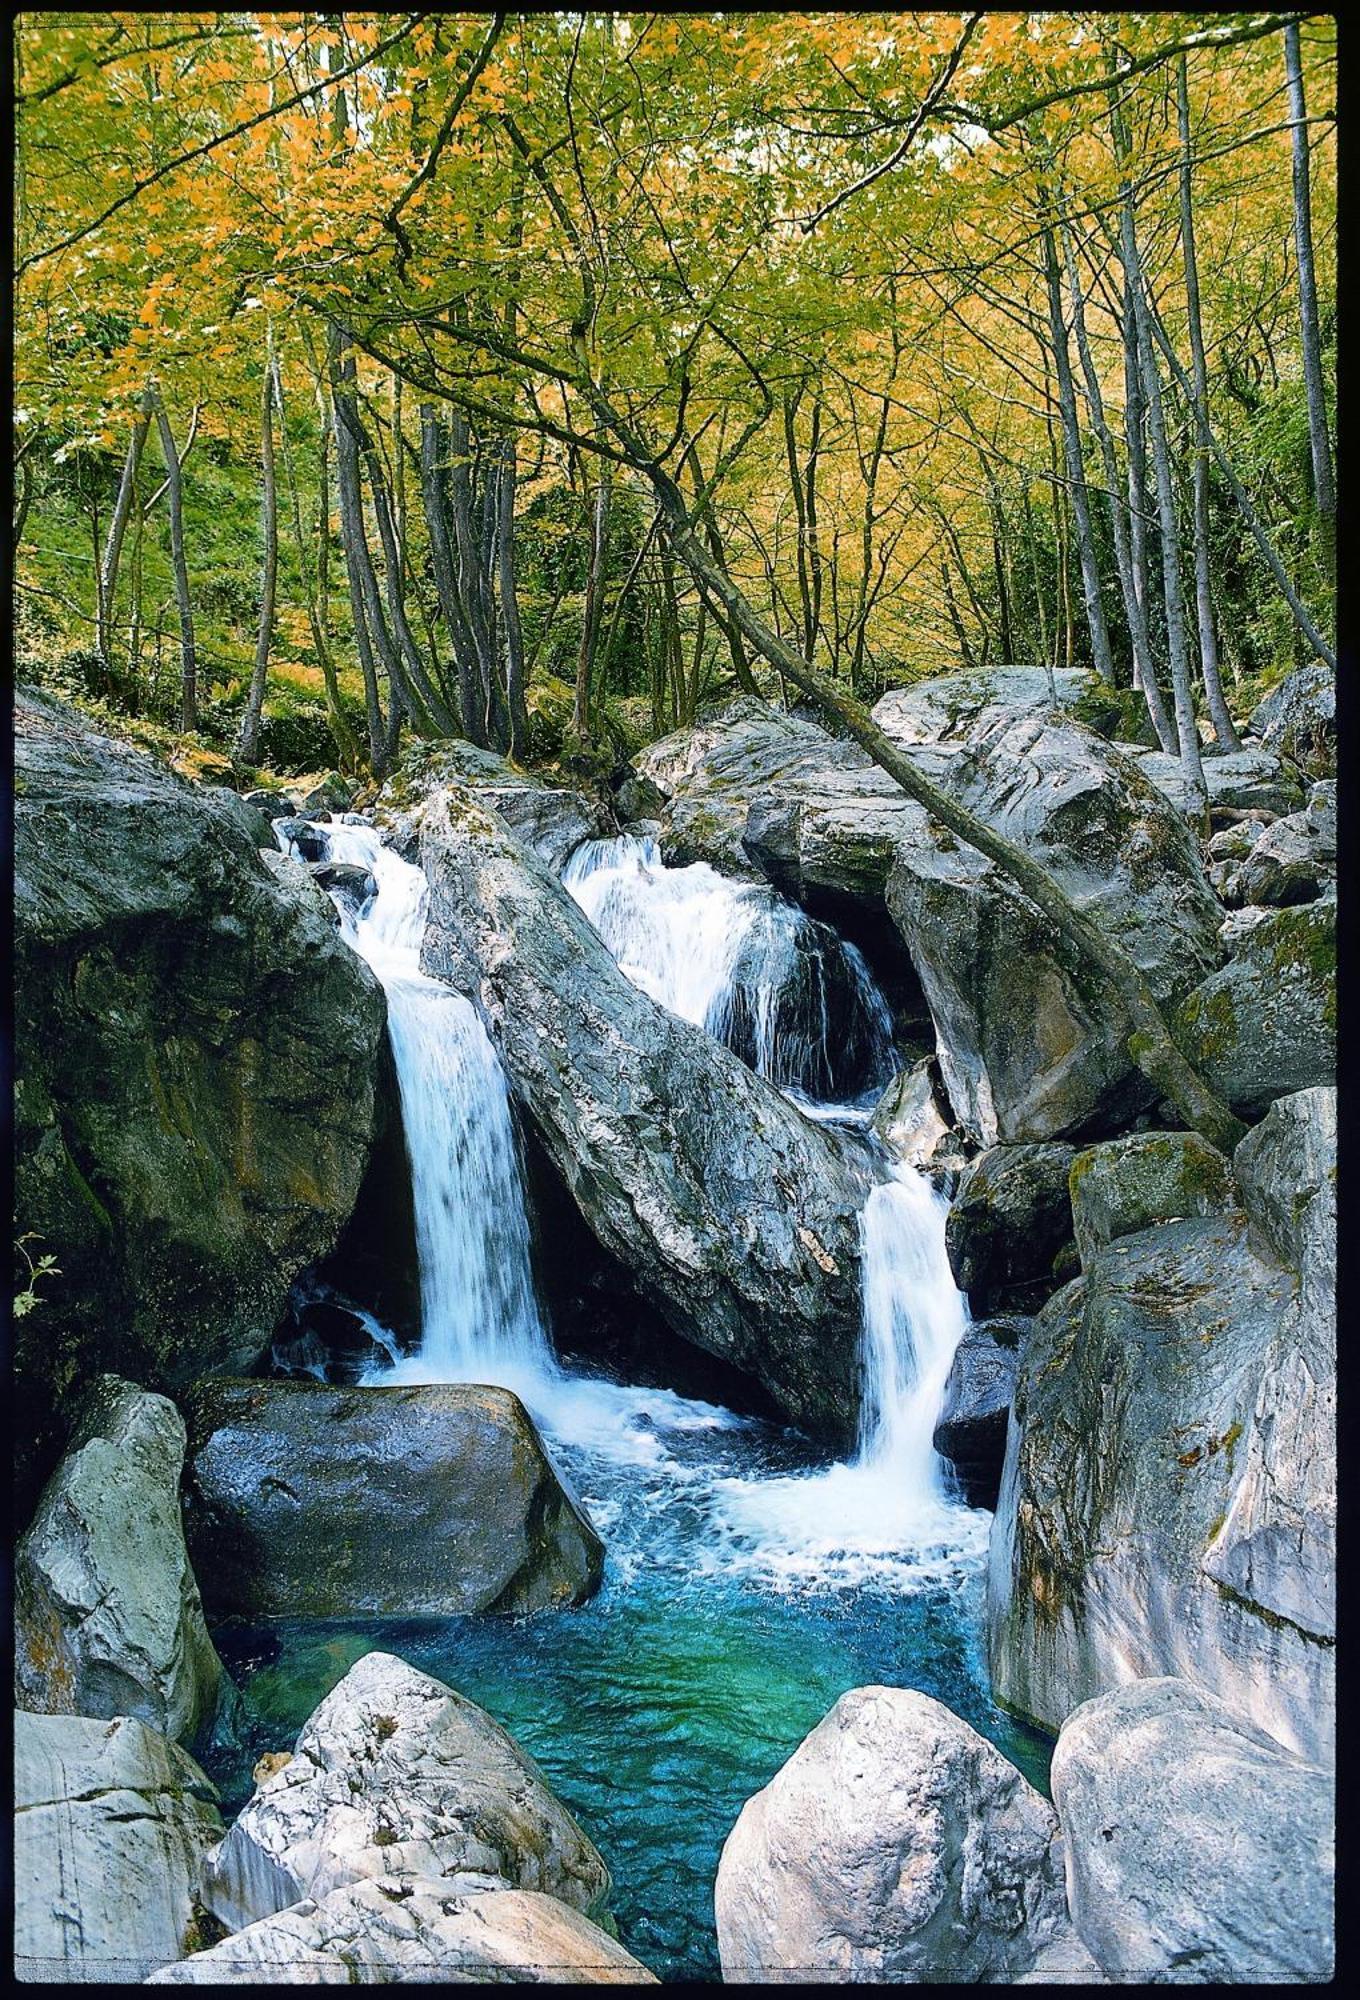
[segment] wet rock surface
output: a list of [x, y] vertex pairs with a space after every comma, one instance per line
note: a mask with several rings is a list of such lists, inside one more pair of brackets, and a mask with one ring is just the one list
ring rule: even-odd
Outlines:
[[1225, 965], [1198, 984], [1179, 1007], [1174, 1023], [1177, 1040], [1214, 1089], [1241, 1114], [1260, 1117], [1274, 1099], [1297, 1090], [1334, 1082], [1336, 1061], [1336, 902], [1325, 898], [1301, 908], [1267, 912], [1241, 911], [1237, 925], [1223, 927], [1232, 952]]
[[709, 1037], [658, 1006], [629, 981], [567, 893], [477, 801], [448, 790], [432, 796], [423, 815], [422, 854], [432, 893], [422, 964], [472, 997], [487, 1024], [513, 1087], [586, 1224], [678, 1334], [753, 1375], [796, 1422], [835, 1440], [853, 1437], [858, 1403], [859, 1215], [870, 1177], [860, 1148], [803, 1118], [782, 1095]]
[[458, 1384], [346, 1388], [301, 1381], [223, 1381], [202, 1384], [187, 1401], [191, 1438], [185, 1498], [188, 1539], [210, 1613], [218, 1617], [441, 1616], [486, 1611], [516, 1614], [582, 1601], [599, 1585], [603, 1547], [583, 1511], [561, 1485], [522, 1403], [505, 1389]]
[[972, 1311], [984, 1314], [1014, 1286], [1045, 1280], [1051, 1289], [1054, 1258], [1073, 1235], [1068, 1180], [1074, 1148], [1064, 1143], [998, 1146], [978, 1156], [963, 1172], [951, 1206], [945, 1237], [955, 1281], [969, 1296]]

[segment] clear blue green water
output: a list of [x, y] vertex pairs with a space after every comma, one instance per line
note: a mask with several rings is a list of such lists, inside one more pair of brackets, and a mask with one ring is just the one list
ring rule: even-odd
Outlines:
[[979, 1638], [985, 1518], [955, 1507], [927, 1522], [912, 1544], [839, 1531], [847, 1517], [838, 1474], [820, 1471], [794, 1435], [659, 1391], [627, 1390], [575, 1378], [543, 1385], [534, 1401], [560, 1467], [599, 1525], [609, 1551], [604, 1586], [587, 1606], [528, 1618], [219, 1629], [218, 1647], [247, 1695], [248, 1724], [237, 1748], [217, 1755], [215, 1773], [231, 1811], [249, 1794], [251, 1764], [266, 1749], [288, 1748], [309, 1713], [359, 1656], [377, 1647], [394, 1652], [478, 1702], [529, 1752], [604, 1855], [614, 1877], [612, 1908], [623, 1943], [664, 1980], [718, 1980], [712, 1889], [721, 1848], [746, 1799], [764, 1785], [845, 1690], [872, 1682], [916, 1688], [937, 1696], [991, 1738], [1037, 1785], [1046, 1786], [1049, 1745], [1004, 1716], [990, 1700]]

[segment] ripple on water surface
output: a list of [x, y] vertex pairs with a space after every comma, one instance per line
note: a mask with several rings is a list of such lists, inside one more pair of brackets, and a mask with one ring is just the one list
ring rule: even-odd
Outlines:
[[980, 1646], [981, 1559], [988, 1517], [945, 1503], [918, 1545], [893, 1537], [912, 1525], [880, 1518], [860, 1541], [872, 1503], [856, 1467], [819, 1468], [791, 1434], [676, 1395], [551, 1374], [513, 1383], [542, 1423], [561, 1471], [596, 1519], [610, 1552], [602, 1591], [584, 1608], [529, 1618], [223, 1628], [217, 1635], [225, 1660], [250, 1693], [250, 1739], [215, 1766], [232, 1811], [250, 1790], [250, 1766], [263, 1749], [284, 1747], [357, 1658], [378, 1647], [393, 1651], [482, 1705], [524, 1746], [603, 1853], [615, 1880], [612, 1906], [624, 1944], [663, 1978], [718, 1978], [712, 1895], [720, 1848], [747, 1797], [763, 1786], [844, 1691], [871, 1682], [915, 1687], [939, 1697], [994, 1740], [1036, 1783], [1045, 1784], [1049, 1746], [1002, 1715], [990, 1701]]

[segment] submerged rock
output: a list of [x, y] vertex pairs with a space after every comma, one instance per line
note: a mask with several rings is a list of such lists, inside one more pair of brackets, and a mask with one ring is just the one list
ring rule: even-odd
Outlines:
[[16, 1233], [32, 1232], [61, 1268], [15, 1331], [21, 1435], [36, 1437], [32, 1470], [45, 1474], [72, 1389], [109, 1365], [153, 1388], [173, 1391], [211, 1370], [249, 1367], [266, 1347], [296, 1273], [328, 1252], [353, 1207], [370, 1145], [385, 1004], [374, 976], [337, 935], [331, 902], [305, 879], [285, 889], [258, 851], [268, 834], [260, 815], [232, 793], [192, 787], [58, 707], [21, 695], [16, 707]]
[[[1278, 1363], [1298, 1280], [1248, 1240], [1248, 1217], [1239, 1213], [1162, 1224], [1108, 1244], [1035, 1319], [1017, 1384], [1002, 1487], [992, 1530], [987, 1612], [989, 1662], [997, 1698], [1042, 1727], [1055, 1730], [1078, 1703], [1135, 1677], [1176, 1673], [1217, 1694], [1292, 1750], [1317, 1759], [1330, 1755], [1334, 1692], [1333, 1634], [1296, 1624], [1217, 1575], [1220, 1540], [1249, 1465], [1249, 1434], [1268, 1376]], [[1303, 1545], [1280, 1546], [1276, 1558], [1305, 1585], [1331, 1558], [1325, 1520], [1313, 1504], [1309, 1452], [1319, 1460], [1318, 1488], [1327, 1485], [1332, 1449], [1323, 1375], [1318, 1395], [1297, 1417], [1284, 1408], [1274, 1517], [1293, 1520]]]
[[1078, 1153], [1070, 1169], [1071, 1214], [1078, 1253], [1083, 1267], [1088, 1267], [1110, 1242], [1160, 1223], [1226, 1213], [1240, 1205], [1229, 1160], [1197, 1133], [1149, 1131], [1102, 1143]]
[[1307, 906], [1254, 916], [1250, 910], [1239, 913], [1244, 921], [1231, 932], [1232, 956], [1188, 995], [1174, 1019], [1178, 1042], [1209, 1084], [1241, 1114], [1259, 1117], [1274, 1099], [1298, 1090], [1334, 1082], [1336, 1059], [1336, 902], [1328, 898]]
[[1055, 1143], [993, 1147], [973, 1161], [962, 1176], [947, 1218], [946, 1243], [956, 1284], [968, 1294], [973, 1311], [988, 1311], [990, 1301], [1017, 1285], [1046, 1280], [1051, 1288], [1054, 1257], [1073, 1236], [1068, 1177], [1074, 1154], [1071, 1145]]
[[1212, 1696], [1178, 1678], [1142, 1679], [1082, 1705], [1066, 1721], [1053, 1757], [1052, 1786], [1068, 1849], [1068, 1887], [1075, 1928], [1101, 1968], [1115, 1981], [1161, 1983], [1321, 1982], [1331, 1978], [1334, 1955], [1334, 1797], [1330, 1774], [1281, 1752], [1279, 1745]]
[[714, 1891], [723, 1983], [1007, 1981], [1032, 1967], [1043, 1947], [1068, 1934], [1057, 1814], [991, 1744], [936, 1700], [912, 1690], [869, 1686], [845, 1694], [764, 1789], [747, 1802], [723, 1849]]
[[588, 1227], [678, 1334], [754, 1376], [794, 1421], [839, 1442], [854, 1436], [859, 1392], [860, 1274], [859, 1217], [869, 1182], [868, 1168], [854, 1144], [804, 1118], [780, 1093], [710, 1037], [651, 1001], [619, 969], [599, 935], [558, 882], [479, 803], [450, 790], [433, 796], [423, 817], [422, 854], [431, 889], [422, 965], [471, 996], [485, 1020], [512, 1085]]
[[340, 1889], [318, 1902], [307, 1899], [235, 1933], [209, 1949], [155, 1973], [147, 1983], [262, 1984], [281, 1983], [657, 1983], [653, 1975], [607, 1933], [558, 1899], [526, 1890], [490, 1890], [470, 1896], [453, 1894], [442, 1879], [386, 1877]]
[[14, 1973], [22, 1982], [139, 1984], [154, 1969], [184, 1955], [191, 1945], [200, 1865], [222, 1832], [214, 1788], [185, 1751], [139, 1721], [127, 1718], [104, 1720], [19, 1712], [15, 1717]]
[[174, 1739], [195, 1739], [210, 1727], [224, 1689], [223, 1671], [205, 1627], [199, 1591], [185, 1550], [179, 1492], [185, 1445], [185, 1424], [171, 1402], [108, 1375], [93, 1384], [80, 1407], [68, 1450], [44, 1492], [34, 1521], [18, 1545], [15, 1563], [15, 1692], [19, 1706], [41, 1712], [101, 1718], [132, 1715]]
[[190, 1450], [186, 1499], [188, 1537], [209, 1609], [217, 1617], [441, 1616], [486, 1611], [516, 1613], [580, 1602], [598, 1588], [604, 1550], [587, 1517], [561, 1484], [519, 1399], [504, 1388], [451, 1384], [349, 1389], [302, 1381], [222, 1381], [203, 1383], [189, 1398]]
[[204, 1870], [203, 1905], [232, 1931], [306, 1900], [319, 1903], [339, 1889], [385, 1876], [408, 1880], [438, 1878], [450, 1896], [510, 1888], [542, 1892], [588, 1915], [600, 1911], [611, 1887], [609, 1873], [597, 1851], [548, 1787], [537, 1767], [484, 1710], [392, 1655], [374, 1651], [360, 1660], [318, 1707], [298, 1737], [293, 1755], [258, 1787]]

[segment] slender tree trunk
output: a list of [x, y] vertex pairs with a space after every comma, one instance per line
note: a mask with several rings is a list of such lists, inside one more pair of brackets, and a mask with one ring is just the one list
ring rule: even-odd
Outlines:
[[514, 431], [507, 429], [500, 443], [500, 460], [497, 475], [498, 515], [496, 537], [497, 575], [506, 668], [506, 697], [510, 756], [522, 759], [529, 749], [529, 722], [526, 701], [526, 672], [518, 597], [514, 537], [517, 458]]
[[1209, 455], [1201, 434], [1207, 426], [1208, 398], [1207, 368], [1202, 328], [1191, 180], [1191, 139], [1186, 56], [1181, 54], [1177, 77], [1178, 126], [1181, 153], [1180, 174], [1180, 215], [1194, 394], [1196, 437], [1193, 465], [1193, 542], [1196, 588], [1196, 608], [1201, 666], [1207, 707], [1219, 747], [1230, 753], [1241, 748], [1222, 690], [1212, 596], [1209, 538]]
[[[726, 615], [723, 607], [712, 601], [710, 607], [727, 643], [738, 685], [743, 692], [756, 697], [759, 693], [739, 629]], [[726, 568], [726, 557], [720, 529], [711, 502], [704, 502], [700, 511], [705, 538], [715, 561], [722, 568]], [[696, 447], [692, 442], [684, 457], [694, 484], [697, 505], [703, 492], [704, 478]], [[649, 545], [660, 517], [655, 515], [644, 548]]]
[[1125, 390], [1125, 438], [1127, 453], [1127, 481], [1133, 587], [1142, 611], [1143, 626], [1148, 636], [1148, 662], [1155, 678], [1156, 652], [1153, 642], [1152, 605], [1149, 581], [1148, 544], [1149, 509], [1145, 437], [1145, 416], [1132, 285], [1125, 272], [1121, 326]]
[[1076, 398], [1063, 311], [1060, 277], [1053, 226], [1048, 224], [1044, 228], [1043, 247], [1052, 340], [1068, 477], [1083, 586], [1083, 597], [1094, 662], [1098, 677], [1112, 686], [1115, 678], [1108, 630], [1102, 602], [1100, 580], [1084, 470]]
[[[1138, 249], [1131, 186], [1125, 173], [1121, 190], [1120, 223], [1121, 258], [1129, 285], [1139, 357], [1140, 379], [1147, 410], [1157, 504], [1170, 671], [1182, 773], [1195, 798], [1207, 801], [1189, 670], [1174, 491], [1159, 372], [1152, 344], [1145, 281]], [[1116, 102], [1111, 104], [1116, 148], [1121, 164], [1128, 156], [1127, 136]]]
[[479, 699], [476, 651], [460, 600], [455, 556], [449, 532], [447, 495], [441, 461], [442, 437], [434, 405], [427, 403], [420, 405], [422, 497], [438, 601], [456, 664], [464, 736], [481, 747], [486, 747], [484, 704]]
[[1143, 601], [1135, 584], [1128, 511], [1120, 493], [1120, 478], [1113, 439], [1106, 417], [1098, 371], [1095, 367], [1086, 326], [1084, 302], [1070, 230], [1064, 222], [1062, 230], [1075, 335], [1092, 423], [1100, 450], [1117, 569], [1131, 645], [1134, 687], [1142, 692], [1161, 749], [1170, 754], [1176, 753], [1176, 740], [1155, 672]]
[[185, 552], [181, 466], [169, 420], [160, 391], [153, 390], [155, 414], [167, 478], [171, 533], [171, 547], [181, 639], [181, 696], [179, 725], [182, 732], [191, 733], [197, 731], [197, 676], [194, 626]]
[[[123, 542], [134, 499], [137, 475], [153, 411], [153, 392], [148, 386], [140, 397], [102, 557], [97, 572], [97, 647], [107, 677], [114, 675], [111, 630]], [[25, 505], [16, 534], [16, 548], [27, 510]]]
[[328, 434], [323, 403], [318, 495], [319, 525], [316, 577], [314, 582], [288, 434], [280, 368], [276, 356], [274, 362], [274, 403], [278, 416], [278, 432], [312, 643], [325, 686], [328, 718], [341, 769], [354, 772], [359, 762], [358, 745], [344, 712], [329, 635], [329, 602], [327, 580], [329, 533], [329, 503]]
[[367, 543], [363, 513], [362, 485], [358, 441], [343, 415], [344, 400], [351, 392], [353, 356], [344, 353], [338, 329], [328, 335], [341, 533], [356, 648], [364, 681], [370, 764], [375, 776], [383, 775], [388, 767], [387, 731], [377, 669], [379, 655], [388, 675], [390, 699], [395, 711], [400, 672], [387, 631]]
[[484, 546], [477, 532], [471, 462], [471, 443], [466, 415], [455, 407], [450, 420], [450, 457], [448, 481], [458, 593], [476, 662], [481, 735], [480, 740], [504, 749], [506, 740], [499, 712], [495, 650], [489, 615], [488, 593], [484, 580]]
[[1313, 486], [1324, 566], [1329, 579], [1335, 580], [1335, 524], [1336, 502], [1326, 408], [1313, 248], [1306, 106], [1298, 22], [1287, 23], [1284, 40], [1292, 135], [1292, 169], [1294, 230], [1299, 282], [1304, 378], [1307, 402]]
[[597, 481], [591, 506], [591, 531], [586, 590], [576, 676], [573, 721], [574, 732], [584, 744], [592, 739], [591, 705], [591, 677], [600, 621], [604, 563], [607, 549], [610, 493], [609, 475], [606, 469]]
[[277, 504], [273, 434], [274, 359], [272, 328], [267, 341], [267, 354], [261, 402], [261, 463], [262, 467], [261, 520], [262, 545], [261, 598], [257, 643], [250, 686], [241, 722], [237, 748], [238, 762], [247, 767], [258, 764], [263, 708], [274, 622], [278, 561]]

